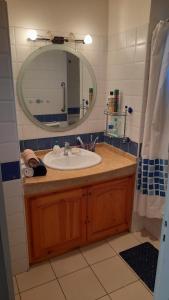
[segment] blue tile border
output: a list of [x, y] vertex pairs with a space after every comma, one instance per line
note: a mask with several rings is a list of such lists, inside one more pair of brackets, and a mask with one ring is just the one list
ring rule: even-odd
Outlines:
[[168, 160], [161, 159], [155, 158], [157, 159], [144, 159], [140, 158], [138, 167], [137, 184], [137, 189], [143, 194], [148, 195], [165, 197], [166, 192], [167, 188], [168, 178]]
[[39, 150], [50, 149], [55, 145], [57, 144], [62, 147], [64, 146], [65, 142], [69, 142], [72, 146], [74, 146], [78, 144], [77, 138], [79, 135], [82, 139], [84, 143], [89, 143], [91, 135], [93, 140], [98, 136], [99, 138], [99, 143], [104, 142], [104, 133], [102, 132], [97, 132], [93, 133], [90, 133], [73, 135], [63, 136], [59, 136], [47, 138], [34, 139], [28, 140], [21, 140], [20, 143], [20, 150], [22, 151], [25, 149], [29, 148], [35, 151], [35, 150]]
[[122, 150], [135, 156], [139, 155], [138, 154], [138, 147], [139, 147], [138, 143], [134, 142], [130, 140], [128, 141], [130, 142], [124, 143], [123, 142], [121, 138], [111, 137], [105, 136], [104, 140], [106, 143], [118, 148]]
[[0, 164], [2, 180], [3, 182], [8, 181], [19, 179], [20, 179], [21, 176], [20, 171], [20, 163], [19, 161], [16, 161], [12, 162], [8, 162]]
[[[100, 143], [104, 142], [120, 149], [124, 151], [132, 154], [136, 156], [137, 156], [138, 146], [138, 144], [134, 142], [130, 141], [129, 142], [129, 143], [124, 144], [120, 138], [110, 138], [104, 135], [104, 132], [96, 132], [92, 133], [89, 133], [74, 135], [45, 138], [26, 140], [21, 140], [20, 143], [20, 148], [22, 152], [25, 148], [30, 148], [35, 151], [38, 150], [50, 149], [55, 145], [57, 144], [61, 146], [64, 146], [64, 144], [67, 140], [72, 146], [74, 146], [78, 144], [77, 140], [77, 136], [81, 137], [84, 143], [90, 143], [91, 135], [93, 140], [98, 136], [99, 138], [98, 142]], [[19, 161], [15, 161], [13, 162], [9, 162], [1, 163], [0, 166], [0, 171], [1, 177], [3, 182], [13, 180], [20, 179], [21, 175], [20, 172], [20, 163]], [[160, 167], [159, 165], [159, 170], [156, 169], [156, 175], [159, 175], [160, 178], [158, 183], [155, 184], [158, 184], [163, 185], [163, 179], [161, 176], [163, 166], [163, 161], [161, 160], [159, 161]], [[149, 177], [151, 177], [151, 174], [149, 174]], [[160, 192], [163, 193], [163, 191]]]
[[99, 138], [99, 143], [104, 142], [118, 148], [135, 156], [139, 155], [138, 154], [138, 150], [139, 146], [138, 143], [131, 141], [131, 140], [127, 143], [123, 143], [121, 138], [115, 138], [108, 137], [104, 135], [104, 132], [96, 132], [94, 133], [88, 133], [82, 134], [53, 137], [47, 138], [34, 139], [28, 140], [21, 140], [20, 143], [20, 148], [22, 152], [25, 149], [29, 148], [35, 151], [40, 150], [51, 149], [54, 145], [58, 144], [59, 146], [63, 147], [66, 141], [70, 143], [73, 147], [74, 146], [78, 144], [77, 140], [77, 136], [81, 137], [84, 143], [90, 143], [90, 137], [92, 134], [93, 140], [98, 136]]

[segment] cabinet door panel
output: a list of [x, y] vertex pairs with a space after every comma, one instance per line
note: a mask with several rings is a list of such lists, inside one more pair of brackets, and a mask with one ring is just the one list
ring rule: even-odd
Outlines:
[[94, 186], [89, 189], [88, 210], [88, 240], [96, 240], [110, 235], [116, 233], [129, 229], [131, 212], [132, 210], [132, 198], [133, 182], [132, 178], [128, 177], [123, 179], [117, 180]]
[[84, 225], [86, 221], [86, 213], [85, 204], [86, 198], [83, 194], [83, 190], [76, 190], [67, 192], [48, 195], [29, 199], [29, 207], [30, 221], [31, 232], [29, 229], [31, 245], [30, 249], [31, 255], [31, 260], [38, 260], [45, 257], [61, 253], [72, 248], [83, 244], [86, 238], [86, 226]]

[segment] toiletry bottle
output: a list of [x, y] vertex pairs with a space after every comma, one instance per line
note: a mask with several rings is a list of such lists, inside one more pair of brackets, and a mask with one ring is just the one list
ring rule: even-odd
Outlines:
[[109, 113], [113, 113], [114, 111], [114, 107], [115, 109], [114, 104], [115, 104], [114, 99], [114, 95], [113, 91], [110, 91], [110, 95], [108, 99], [108, 111]]
[[120, 104], [119, 91], [117, 88], [115, 91], [114, 89], [114, 110], [115, 112], [119, 112], [120, 108]]

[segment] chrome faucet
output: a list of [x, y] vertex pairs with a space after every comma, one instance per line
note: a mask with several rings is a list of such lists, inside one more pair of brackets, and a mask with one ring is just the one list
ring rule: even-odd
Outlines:
[[64, 151], [64, 156], [68, 156], [68, 154], [71, 148], [69, 142], [65, 142]]

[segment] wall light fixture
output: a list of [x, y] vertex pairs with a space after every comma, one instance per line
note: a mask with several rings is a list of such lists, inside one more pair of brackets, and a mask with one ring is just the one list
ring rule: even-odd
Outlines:
[[77, 43], [88, 44], [92, 44], [92, 38], [89, 34], [84, 37], [84, 39], [76, 39], [73, 33], [70, 33], [68, 37], [58, 36], [53, 36], [49, 31], [46, 36], [46, 37], [38, 35], [36, 30], [29, 30], [27, 34], [27, 39], [30, 41], [50, 41], [54, 44], [65, 44], [63, 43], [68, 42], [73, 43], [71, 42]]

